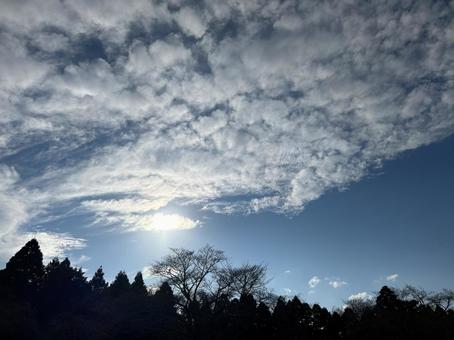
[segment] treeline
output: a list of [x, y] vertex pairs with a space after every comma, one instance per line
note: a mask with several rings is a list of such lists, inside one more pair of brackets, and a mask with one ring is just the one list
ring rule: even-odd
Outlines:
[[163, 283], [155, 289], [147, 288], [139, 271], [131, 283], [125, 272], [119, 272], [114, 281], [110, 284], [105, 281], [102, 267], [98, 269], [91, 279], [87, 279], [81, 269], [73, 267], [68, 259], [61, 260], [54, 259], [44, 267], [42, 254], [37, 240], [31, 240], [9, 260], [5, 269], [0, 271], [0, 339], [232, 339], [372, 339], [454, 339], [453, 291], [447, 290], [437, 294], [429, 294], [422, 290], [409, 287], [399, 291], [384, 286], [377, 295], [375, 300], [357, 300], [348, 302], [346, 308], [331, 312], [317, 304], [309, 305], [296, 297], [289, 299], [274, 296], [266, 288], [266, 267], [259, 265], [230, 266], [222, 251], [207, 246], [197, 251], [182, 249], [172, 249], [170, 254], [150, 268], [153, 274], [161, 277]]

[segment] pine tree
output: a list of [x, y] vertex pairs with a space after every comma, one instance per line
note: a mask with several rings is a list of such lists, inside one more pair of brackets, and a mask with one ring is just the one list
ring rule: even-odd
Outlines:
[[104, 291], [107, 287], [107, 283], [104, 278], [104, 273], [101, 265], [94, 274], [92, 278], [89, 283], [93, 292], [97, 294], [99, 294]]
[[130, 283], [126, 273], [124, 271], [120, 271], [117, 275], [115, 279], [109, 288], [110, 293], [114, 296], [119, 296], [124, 294], [128, 292], [130, 288]]
[[38, 289], [41, 284], [44, 275], [43, 256], [38, 243], [37, 239], [32, 239], [25, 244], [7, 263], [4, 275], [6, 284], [12, 287], [21, 294], [34, 294]]
[[131, 290], [135, 293], [139, 295], [144, 295], [144, 296], [148, 294], [146, 286], [144, 282], [143, 277], [141, 272], [138, 272], [135, 277], [133, 282], [131, 285]]

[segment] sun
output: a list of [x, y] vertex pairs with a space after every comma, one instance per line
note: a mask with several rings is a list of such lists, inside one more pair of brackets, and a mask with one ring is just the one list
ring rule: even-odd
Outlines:
[[148, 225], [147, 229], [154, 231], [167, 231], [178, 230], [193, 229], [199, 225], [199, 221], [195, 221], [191, 219], [180, 215], [175, 213], [169, 214], [161, 213], [157, 213], [150, 216]]

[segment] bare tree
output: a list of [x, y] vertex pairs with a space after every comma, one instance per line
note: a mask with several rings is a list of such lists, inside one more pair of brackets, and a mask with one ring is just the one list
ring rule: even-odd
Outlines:
[[244, 264], [238, 267], [234, 267], [228, 266], [221, 272], [220, 281], [224, 284], [220, 284], [220, 286], [228, 286], [231, 295], [239, 297], [244, 294], [248, 294], [258, 296], [262, 294], [266, 289], [267, 280], [266, 279], [266, 273], [267, 269], [265, 265], [251, 264]]
[[431, 295], [428, 299], [433, 305], [442, 309], [446, 311], [451, 308], [454, 303], [454, 290], [448, 289], [443, 289], [443, 291], [435, 294]]
[[373, 300], [368, 299], [354, 298], [356, 299], [351, 299], [347, 301], [344, 301], [346, 307], [351, 309], [358, 320], [362, 318], [362, 316], [373, 308], [374, 304]]
[[431, 293], [424, 290], [425, 289], [415, 287], [408, 285], [405, 286], [405, 287], [397, 291], [398, 295], [401, 299], [407, 300], [410, 299], [415, 300], [418, 304], [423, 305], [427, 304], [429, 302], [429, 298], [431, 295]]
[[454, 290], [448, 289], [443, 289], [443, 291], [438, 293], [428, 292], [421, 288], [418, 288], [408, 285], [399, 291], [399, 296], [403, 299], [411, 299], [416, 301], [420, 305], [426, 305], [430, 306], [434, 308], [438, 307], [446, 311], [451, 308], [454, 304]]
[[181, 298], [179, 303], [186, 313], [189, 311], [189, 306], [196, 301], [199, 293], [201, 289], [207, 288], [214, 275], [218, 272], [220, 264], [226, 260], [224, 253], [207, 245], [197, 251], [188, 250], [181, 248], [171, 248], [171, 254], [167, 255], [164, 259], [155, 263], [152, 267], [152, 273], [165, 279]]
[[179, 248], [172, 248], [170, 254], [152, 266], [152, 273], [162, 278], [169, 283], [180, 298], [178, 303], [185, 313], [190, 316], [190, 306], [202, 300], [211, 304], [214, 309], [222, 297], [230, 299], [235, 297], [239, 297], [243, 294], [251, 294], [259, 301], [266, 301], [271, 295], [266, 286], [266, 265], [244, 264], [238, 267], [234, 267], [229, 264], [223, 252], [208, 245], [196, 251]]

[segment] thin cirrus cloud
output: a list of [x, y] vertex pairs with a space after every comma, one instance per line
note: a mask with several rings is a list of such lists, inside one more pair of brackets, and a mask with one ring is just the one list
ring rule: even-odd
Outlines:
[[[66, 213], [66, 209], [92, 214], [94, 223], [114, 224], [120, 230], [163, 230], [156, 220], [161, 208], [170, 203], [189, 205], [204, 212], [256, 214], [265, 210], [292, 214], [301, 212], [307, 203], [318, 198], [330, 189], [341, 188], [361, 179], [371, 169], [405, 151], [440, 140], [454, 132], [454, 86], [452, 81], [454, 65], [454, 31], [452, 9], [444, 2], [431, 7], [426, 1], [418, 1], [410, 7], [373, 2], [339, 2], [335, 3], [284, 1], [277, 3], [257, 0], [241, 3], [230, 1], [178, 2], [171, 9], [162, 1], [65, 2], [51, 1], [3, 1], [0, 5], [0, 104], [0, 200], [0, 237], [3, 249], [12, 249], [13, 243], [43, 221]], [[66, 250], [50, 247], [51, 251], [61, 252], [83, 246], [85, 241], [69, 233], [46, 230], [47, 235], [61, 236]], [[199, 225], [187, 217], [170, 216], [177, 228], [188, 229]]]

